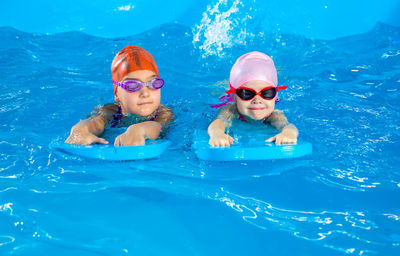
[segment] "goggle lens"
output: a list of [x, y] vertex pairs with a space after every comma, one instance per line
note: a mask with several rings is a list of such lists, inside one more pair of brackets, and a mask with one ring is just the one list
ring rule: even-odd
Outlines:
[[256, 95], [260, 95], [263, 99], [268, 100], [275, 98], [277, 91], [275, 87], [271, 88], [264, 89], [258, 93], [254, 90], [250, 89], [240, 88], [236, 89], [236, 95], [243, 100], [249, 100], [253, 99]]
[[243, 100], [249, 100], [255, 97], [256, 93], [256, 92], [251, 90], [245, 89], [237, 89], [236, 91], [236, 95]]
[[259, 93], [261, 93], [261, 97], [265, 99], [270, 100], [274, 98], [275, 98], [276, 94], [277, 93], [276, 88], [271, 88], [264, 90]]
[[116, 84], [126, 90], [130, 92], [136, 92], [141, 90], [144, 86], [148, 86], [151, 90], [157, 90], [163, 87], [164, 83], [164, 80], [161, 78], [157, 77], [147, 82], [144, 82], [136, 80], [129, 80], [122, 82], [112, 81]]

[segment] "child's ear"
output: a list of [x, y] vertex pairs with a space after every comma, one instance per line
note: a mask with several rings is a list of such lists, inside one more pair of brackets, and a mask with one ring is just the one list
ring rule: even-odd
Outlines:
[[116, 88], [114, 92], [114, 96], [115, 102], [119, 102], [119, 96], [118, 98], [117, 91], [119, 89]]

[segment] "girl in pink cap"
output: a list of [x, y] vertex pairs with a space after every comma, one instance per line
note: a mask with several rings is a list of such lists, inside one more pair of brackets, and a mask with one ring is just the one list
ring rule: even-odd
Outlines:
[[278, 86], [277, 72], [272, 59], [268, 56], [260, 52], [250, 52], [238, 58], [231, 70], [230, 77], [230, 90], [225, 93], [229, 94], [226, 97], [233, 103], [214, 105], [218, 106], [224, 105], [219, 112], [216, 119], [208, 126], [208, 133], [210, 137], [209, 144], [214, 147], [221, 147], [230, 146], [233, 142], [233, 138], [225, 133], [225, 129], [231, 127], [233, 119], [238, 118], [243, 121], [250, 122], [260, 122], [268, 124], [278, 129], [280, 133], [266, 140], [266, 142], [274, 142], [277, 144], [297, 144], [298, 130], [293, 124], [289, 123], [283, 112], [275, 108], [275, 102], [279, 101], [278, 96], [279, 90], [287, 89], [287, 86]]

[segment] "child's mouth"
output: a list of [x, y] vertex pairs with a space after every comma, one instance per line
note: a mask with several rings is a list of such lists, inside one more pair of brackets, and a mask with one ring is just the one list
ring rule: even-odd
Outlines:
[[152, 104], [152, 102], [145, 102], [137, 104], [140, 106], [145, 105]]

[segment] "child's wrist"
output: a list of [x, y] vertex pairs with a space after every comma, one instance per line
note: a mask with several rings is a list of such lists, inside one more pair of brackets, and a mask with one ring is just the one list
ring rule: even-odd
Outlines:
[[226, 135], [224, 131], [215, 131], [209, 136], [214, 138], [217, 137], [221, 137]]
[[88, 127], [84, 124], [84, 123], [80, 122], [78, 123], [71, 128], [71, 134], [82, 134], [89, 133]]
[[282, 133], [288, 136], [295, 138], [297, 138], [298, 134], [298, 133], [297, 129], [294, 128], [288, 125], [289, 126], [286, 126], [283, 128], [281, 133]]
[[139, 135], [144, 137], [145, 133], [145, 130], [143, 126], [136, 124], [129, 126], [127, 130], [128, 133], [133, 133], [131, 134]]

